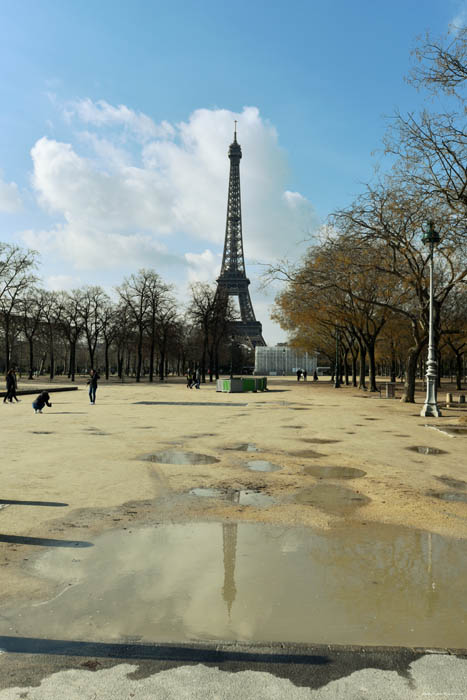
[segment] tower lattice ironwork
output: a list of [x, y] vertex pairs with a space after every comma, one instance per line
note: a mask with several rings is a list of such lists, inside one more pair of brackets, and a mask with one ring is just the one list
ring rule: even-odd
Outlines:
[[224, 248], [222, 264], [220, 275], [217, 280], [218, 291], [238, 298], [241, 320], [232, 322], [231, 327], [232, 334], [249, 340], [253, 347], [266, 345], [262, 335], [262, 326], [255, 316], [248, 288], [250, 281], [246, 276], [243, 245], [240, 183], [240, 160], [242, 156], [241, 148], [237, 141], [237, 136], [235, 127], [233, 143], [229, 146], [230, 171]]

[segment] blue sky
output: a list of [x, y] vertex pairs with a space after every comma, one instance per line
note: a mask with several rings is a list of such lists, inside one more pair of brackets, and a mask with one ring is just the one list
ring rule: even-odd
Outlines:
[[422, 107], [424, 97], [403, 81], [411, 65], [410, 52], [419, 36], [428, 31], [437, 36], [446, 33], [450, 23], [466, 24], [467, 2], [458, 0], [395, 1], [257, 1], [229, 3], [185, 0], [168, 4], [155, 1], [0, 0], [0, 240], [31, 246], [40, 252], [43, 283], [51, 289], [99, 283], [109, 288], [140, 267], [154, 267], [184, 295], [189, 281], [216, 278], [222, 253], [229, 163], [226, 156], [235, 118], [239, 119], [239, 141], [243, 147], [242, 176], [244, 244], [254, 306], [269, 344], [284, 337], [267, 317], [272, 298], [258, 288], [259, 263], [299, 253], [301, 240], [310, 235], [333, 209], [347, 205], [372, 176], [388, 117], [396, 110], [413, 111]]

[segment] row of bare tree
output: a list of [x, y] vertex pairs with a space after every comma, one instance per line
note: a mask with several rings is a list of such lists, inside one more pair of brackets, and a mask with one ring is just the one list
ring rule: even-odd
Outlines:
[[365, 365], [369, 366], [370, 390], [376, 391], [376, 363], [378, 358], [390, 366], [394, 377], [396, 363], [404, 368], [406, 382], [402, 401], [414, 402], [417, 364], [427, 343], [429, 326], [429, 247], [422, 243], [422, 234], [427, 221], [432, 221], [441, 238], [434, 252], [434, 325], [437, 350], [455, 359], [459, 389], [467, 347], [467, 139], [465, 90], [467, 83], [467, 31], [464, 27], [447, 43], [426, 39], [416, 50], [417, 65], [409, 79], [419, 88], [426, 88], [437, 96], [443, 92], [450, 105], [450, 112], [435, 113], [425, 110], [419, 115], [394, 115], [384, 146], [392, 161], [390, 172], [371, 185], [349, 206], [334, 213], [299, 265], [280, 264], [270, 268], [269, 275], [287, 281], [286, 288], [276, 299], [275, 317], [294, 339], [294, 343], [308, 350], [319, 350], [331, 358], [335, 353], [335, 342], [338, 335], [346, 363], [351, 362], [354, 385], [357, 377], [357, 362], [360, 358], [360, 387], [365, 388]]
[[[14, 365], [27, 370], [29, 378], [47, 369], [52, 380], [58, 368], [74, 380], [79, 357], [86, 368], [94, 368], [102, 363], [107, 379], [112, 369], [121, 378], [126, 374], [133, 374], [138, 382], [145, 373], [151, 383], [157, 375], [162, 381], [169, 370], [183, 375], [188, 368], [200, 367], [204, 382], [208, 371], [211, 379], [219, 373], [220, 362], [227, 363], [230, 350], [229, 322], [235, 318], [228, 297], [216, 292], [216, 286], [202, 283], [192, 284], [190, 304], [183, 310], [178, 303], [171, 287], [153, 270], [141, 270], [125, 279], [116, 289], [113, 300], [100, 286], [85, 286], [70, 292], [46, 290], [38, 287], [36, 274], [37, 258], [34, 252], [0, 242], [0, 334], [3, 350], [0, 354], [0, 364], [5, 371]], [[27, 346], [27, 361], [17, 355]]]

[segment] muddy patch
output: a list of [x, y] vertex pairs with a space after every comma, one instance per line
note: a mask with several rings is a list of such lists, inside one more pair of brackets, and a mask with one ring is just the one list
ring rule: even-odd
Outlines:
[[302, 458], [313, 458], [326, 457], [327, 455], [309, 449], [306, 449], [302, 450], [297, 450], [292, 452], [286, 453], [292, 456]]
[[314, 438], [301, 438], [301, 442], [312, 444], [331, 444], [341, 442], [341, 441], [336, 439]]
[[163, 451], [142, 455], [136, 458], [140, 460], [164, 464], [179, 465], [188, 465], [211, 464], [219, 462], [220, 460], [210, 455], [189, 452], [175, 451]]
[[223, 447], [224, 450], [229, 451], [255, 452], [259, 452], [261, 450], [253, 443], [240, 443], [236, 445]]
[[428, 491], [426, 495], [448, 502], [460, 502], [467, 503], [467, 492], [454, 492], [456, 491], [442, 492]]
[[54, 431], [28, 431], [31, 432], [32, 434], [43, 435], [47, 435], [54, 434]]
[[437, 426], [426, 424], [425, 427], [438, 431], [451, 437], [467, 436], [467, 426], [459, 425], [447, 425]]
[[411, 446], [404, 448], [410, 451], [426, 455], [432, 455], [449, 454], [445, 451], [440, 449], [427, 446]]
[[364, 495], [339, 485], [322, 483], [312, 487], [303, 489], [296, 493], [293, 498], [293, 502], [303, 505], [312, 506], [331, 514], [342, 515], [347, 515], [366, 504], [370, 503], [370, 499]]
[[349, 467], [327, 466], [310, 465], [304, 468], [304, 473], [320, 479], [351, 479], [360, 478], [366, 475], [366, 472], [360, 469]]
[[456, 479], [447, 475], [442, 475], [440, 476], [435, 476], [434, 478], [446, 485], [452, 488], [456, 488], [464, 491], [467, 487], [467, 482], [459, 479]]
[[305, 427], [302, 425], [285, 425], [281, 427], [285, 429], [302, 429]]
[[255, 460], [247, 462], [247, 466], [249, 470], [253, 471], [266, 472], [273, 472], [277, 471], [281, 469], [281, 467], [270, 462], [265, 460]]

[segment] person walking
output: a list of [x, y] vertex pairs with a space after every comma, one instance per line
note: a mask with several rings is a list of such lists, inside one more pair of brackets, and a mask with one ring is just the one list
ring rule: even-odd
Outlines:
[[307, 373], [306, 368], [303, 372], [303, 377], [304, 381], [307, 381]]
[[318, 375], [316, 370], [315, 368], [313, 375], [313, 381], [318, 381]]
[[201, 373], [199, 368], [197, 368], [194, 376], [194, 380], [195, 380], [194, 384], [196, 389], [200, 389]]
[[91, 405], [94, 405], [96, 400], [96, 392], [98, 384], [98, 381], [100, 377], [97, 371], [91, 368], [90, 373], [90, 378], [87, 383], [89, 386], [89, 396]]
[[16, 375], [14, 369], [10, 368], [6, 375], [6, 393], [3, 402], [6, 403], [8, 399], [11, 404], [14, 398], [16, 402], [21, 401], [17, 397], [16, 393], [17, 385]]
[[300, 381], [302, 373], [301, 369], [298, 369], [296, 373], [297, 377], [297, 381]]

